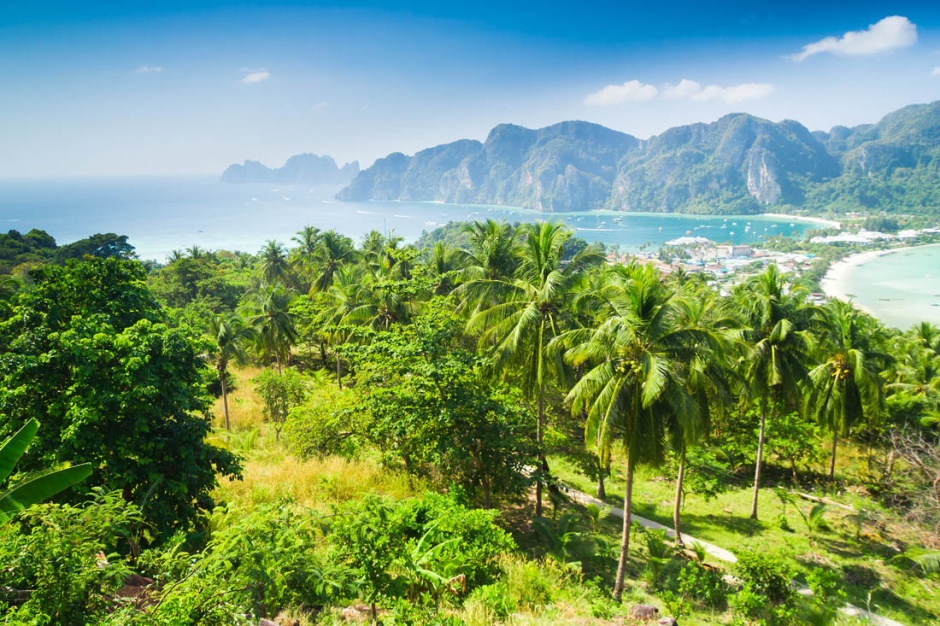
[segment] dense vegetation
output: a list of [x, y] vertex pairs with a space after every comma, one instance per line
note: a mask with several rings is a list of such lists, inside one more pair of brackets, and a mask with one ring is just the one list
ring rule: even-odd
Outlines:
[[[289, 247], [270, 241], [256, 256], [191, 248], [148, 272], [127, 251], [29, 267], [5, 295], [0, 333], [0, 437], [6, 438], [35, 417], [43, 424], [16, 471], [88, 462], [92, 476], [51, 503], [33, 506], [0, 527], [0, 604], [6, 624], [235, 624], [275, 618], [327, 624], [362, 618], [397, 624], [608, 623], [643, 601], [688, 623], [834, 623], [846, 599], [914, 624], [938, 620], [940, 524], [940, 330], [928, 324], [895, 333], [840, 301], [813, 307], [803, 285], [790, 283], [772, 267], [723, 296], [700, 276], [660, 275], [649, 265], [607, 265], [600, 249], [575, 239], [566, 227], [548, 223], [514, 226], [488, 221], [464, 225], [418, 247], [372, 231], [357, 244], [332, 231], [304, 228]], [[718, 563], [701, 545], [632, 524], [634, 512], [733, 550], [737, 564]], [[625, 509], [621, 520], [604, 502], [587, 504], [570, 489], [596, 486], [599, 499]], [[794, 592], [793, 577], [815, 591], [810, 599]], [[208, 393], [218, 398], [211, 416]]]

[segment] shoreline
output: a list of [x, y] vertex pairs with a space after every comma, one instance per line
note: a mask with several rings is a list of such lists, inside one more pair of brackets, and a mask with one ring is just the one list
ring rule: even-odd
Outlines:
[[853, 296], [849, 295], [846, 284], [846, 280], [853, 270], [867, 262], [879, 257], [916, 249], [933, 246], [940, 246], [937, 242], [924, 244], [873, 250], [852, 254], [830, 265], [825, 275], [820, 281], [820, 287], [827, 297], [839, 299], [850, 302], [857, 308], [877, 319], [881, 318], [869, 308], [859, 303]]
[[796, 221], [802, 221], [821, 225], [841, 230], [842, 226], [840, 222], [824, 218], [807, 216], [800, 216], [781, 213], [763, 213], [759, 215], [775, 218], [784, 219], [790, 219]]

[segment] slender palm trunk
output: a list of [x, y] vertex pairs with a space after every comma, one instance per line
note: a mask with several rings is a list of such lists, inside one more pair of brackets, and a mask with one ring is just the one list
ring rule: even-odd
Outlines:
[[750, 518], [756, 520], [758, 519], [757, 510], [761, 475], [763, 450], [765, 438], [767, 405], [766, 400], [761, 400], [761, 415], [759, 435], [754, 484]]
[[596, 496], [598, 499], [605, 500], [606, 496], [605, 477], [609, 474], [609, 459], [606, 466], [601, 464], [598, 458], [598, 481], [597, 485]]
[[340, 358], [337, 353], [335, 357], [336, 363], [336, 373], [337, 381], [340, 391], [343, 387], [342, 385], [341, 368], [341, 363]]
[[833, 434], [832, 449], [829, 470], [828, 478], [830, 481], [834, 480], [834, 474], [836, 461], [837, 447], [839, 439], [839, 435], [838, 428], [835, 428]]
[[682, 492], [684, 478], [686, 459], [685, 451], [683, 450], [680, 456], [680, 461], [678, 470], [673, 517], [676, 544], [678, 548], [684, 545], [681, 534], [680, 521], [680, 514], [682, 502]]
[[628, 456], [627, 463], [627, 471], [624, 504], [624, 518], [621, 545], [621, 548], [613, 594], [614, 598], [617, 602], [621, 601], [623, 592], [626, 566], [629, 547], [631, 524], [632, 492], [634, 473], [633, 464]]
[[543, 481], [542, 477], [543, 473], [547, 471], [547, 463], [542, 446], [543, 439], [544, 417], [544, 399], [541, 387], [538, 399], [537, 424], [537, 437], [538, 461], [539, 469], [536, 482], [536, 509], [535, 513], [536, 517], [542, 516], [543, 506]]
[[225, 372], [220, 372], [220, 378], [221, 392], [223, 401], [224, 419], [224, 425], [226, 430], [231, 430], [230, 424], [229, 411], [227, 400], [227, 391], [225, 379]]

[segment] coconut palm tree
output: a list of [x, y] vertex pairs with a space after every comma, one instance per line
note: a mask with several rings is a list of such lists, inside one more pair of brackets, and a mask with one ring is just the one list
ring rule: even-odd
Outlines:
[[655, 269], [649, 265], [634, 269], [616, 268], [608, 274], [608, 284], [601, 292], [604, 317], [599, 326], [568, 331], [559, 342], [568, 347], [564, 357], [574, 365], [587, 365], [591, 368], [572, 388], [567, 398], [574, 415], [586, 411], [586, 439], [597, 449], [609, 448], [616, 438], [621, 438], [625, 457], [626, 483], [621, 551], [613, 595], [619, 600], [623, 592], [630, 533], [633, 480], [636, 466], [641, 463], [659, 463], [664, 457], [667, 431], [682, 419], [697, 420], [703, 406], [690, 392], [686, 375], [688, 366], [702, 346], [707, 345], [707, 337], [700, 331], [683, 325], [679, 299], [675, 292], [662, 284]]
[[688, 449], [706, 437], [711, 430], [711, 416], [713, 412], [720, 412], [731, 404], [735, 389], [744, 385], [737, 375], [732, 361], [740, 332], [737, 320], [731, 316], [716, 292], [698, 280], [690, 280], [677, 290], [673, 303], [677, 310], [677, 324], [688, 332], [697, 333], [698, 337], [693, 357], [688, 361], [685, 376], [689, 393], [696, 402], [699, 410], [689, 413], [670, 415], [675, 421], [667, 428], [672, 449], [678, 458], [678, 464], [673, 516], [676, 544], [682, 546], [681, 525], [681, 507]]
[[567, 308], [573, 296], [574, 289], [586, 270], [603, 263], [603, 258], [595, 247], [586, 248], [566, 263], [562, 264], [562, 246], [571, 235], [570, 229], [558, 224], [542, 223], [523, 226], [524, 241], [519, 251], [518, 267], [513, 278], [482, 278], [465, 283], [461, 289], [464, 294], [485, 298], [483, 308], [472, 316], [467, 325], [468, 332], [480, 332], [480, 345], [492, 347], [493, 369], [502, 376], [518, 375], [524, 395], [537, 403], [537, 427], [536, 436], [539, 460], [539, 472], [536, 477], [536, 516], [542, 515], [543, 474], [549, 470], [542, 445], [545, 424], [547, 392], [551, 380], [563, 380], [566, 376], [560, 352], [548, 349], [551, 341], [561, 333], [572, 320]]
[[256, 336], [255, 330], [246, 324], [244, 318], [237, 314], [230, 314], [213, 316], [210, 325], [210, 338], [212, 342], [212, 349], [209, 354], [210, 361], [218, 374], [222, 395], [224, 415], [224, 423], [226, 430], [230, 430], [230, 424], [229, 409], [227, 399], [227, 385], [228, 365], [233, 362], [240, 364], [244, 363], [246, 359], [246, 347], [249, 342], [255, 340]]
[[824, 324], [824, 333], [819, 349], [821, 363], [811, 370], [808, 377], [808, 390], [805, 401], [806, 412], [814, 416], [819, 424], [832, 435], [832, 448], [829, 470], [829, 480], [834, 478], [837, 448], [840, 436], [845, 437], [858, 421], [870, 417], [879, 410], [883, 399], [882, 379], [880, 373], [885, 370], [890, 359], [888, 355], [875, 351], [871, 346], [876, 330], [850, 303], [835, 299], [822, 309]]
[[259, 268], [262, 280], [266, 283], [271, 284], [283, 282], [289, 270], [290, 266], [284, 246], [278, 242], [272, 240], [268, 240], [265, 245], [260, 254]]
[[253, 292], [249, 293], [246, 299], [245, 313], [247, 318], [247, 324], [255, 329], [260, 350], [265, 357], [274, 359], [277, 365], [278, 372], [282, 372], [282, 365], [289, 360], [290, 349], [297, 339], [294, 316], [289, 307], [295, 295], [280, 283], [263, 285]]
[[809, 353], [813, 338], [810, 331], [816, 324], [817, 309], [805, 303], [805, 290], [798, 286], [788, 285], [774, 264], [762, 273], [746, 281], [735, 293], [735, 301], [744, 326], [743, 338], [749, 348], [743, 363], [744, 374], [751, 395], [759, 400], [760, 424], [756, 458], [752, 503], [750, 517], [756, 519], [766, 431], [766, 423], [770, 410], [775, 414], [787, 401], [798, 407], [800, 385], [806, 378], [808, 371]]
[[313, 283], [312, 290], [318, 292], [326, 291], [333, 283], [336, 272], [346, 265], [355, 262], [357, 256], [354, 244], [350, 238], [340, 234], [333, 230], [320, 233], [313, 258], [313, 262], [318, 274]]

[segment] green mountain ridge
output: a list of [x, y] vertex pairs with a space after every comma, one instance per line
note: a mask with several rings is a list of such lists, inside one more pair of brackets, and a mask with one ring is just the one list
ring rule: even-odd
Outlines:
[[940, 214], [940, 102], [907, 106], [884, 117], [880, 122], [853, 127], [837, 126], [826, 132], [811, 132], [796, 120], [774, 122], [743, 113], [729, 114], [714, 122], [676, 127], [645, 140], [584, 121], [569, 121], [534, 130], [510, 124], [495, 126], [484, 142], [465, 139], [420, 151], [412, 156], [394, 152], [358, 174], [336, 197], [348, 201], [383, 200], [435, 201], [518, 206], [550, 212], [602, 209], [630, 211], [739, 214], [756, 213], [792, 205], [814, 212], [857, 210]]

